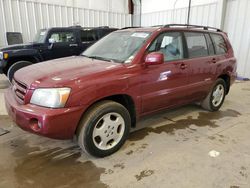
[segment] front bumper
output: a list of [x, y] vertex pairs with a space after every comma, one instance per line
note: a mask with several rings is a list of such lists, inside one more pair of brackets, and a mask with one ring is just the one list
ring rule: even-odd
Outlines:
[[[73, 138], [74, 134], [83, 112], [85, 108], [81, 107], [64, 108], [58, 109], [53, 109], [41, 107], [34, 105], [30, 104], [22, 105], [16, 102], [15, 98], [11, 89], [7, 89], [5, 93], [5, 105], [9, 115], [18, 126], [24, 130], [28, 131], [32, 133], [44, 136], [51, 138], [62, 139], [69, 139]], [[39, 121], [40, 126], [37, 126]]]
[[4, 73], [3, 72], [3, 69], [4, 65], [3, 60], [0, 60], [0, 74]]
[[3, 60], [0, 60], [0, 74], [4, 73], [3, 72], [3, 68], [6, 67], [7, 62]]

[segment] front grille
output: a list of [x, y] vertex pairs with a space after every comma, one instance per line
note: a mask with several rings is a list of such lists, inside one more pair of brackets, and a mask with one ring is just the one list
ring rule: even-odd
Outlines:
[[12, 84], [13, 82], [13, 91], [15, 95], [16, 100], [21, 104], [24, 104], [26, 92], [27, 92], [27, 86], [19, 82], [14, 79], [13, 78]]

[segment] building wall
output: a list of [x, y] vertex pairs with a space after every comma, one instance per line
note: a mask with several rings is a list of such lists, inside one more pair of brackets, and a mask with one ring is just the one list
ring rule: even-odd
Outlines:
[[[167, 24], [177, 23], [182, 24], [186, 24], [187, 22], [188, 12], [188, 8], [187, 7], [183, 7], [181, 8], [169, 9], [161, 11], [147, 13], [143, 13], [142, 16], [142, 26], [162, 25]], [[218, 11], [219, 7], [217, 2], [213, 2], [213, 3], [192, 6], [190, 14], [190, 24], [205, 25], [213, 26], [218, 28], [220, 23], [219, 23], [217, 18], [219, 10]]]
[[98, 10], [123, 13], [128, 13], [128, 0], [28, 0], [26, 1], [31, 1], [38, 2], [47, 3], [51, 4], [68, 6], [77, 7], [81, 8]]
[[[235, 55], [238, 61], [238, 66], [237, 71], [239, 76], [244, 77], [250, 78], [250, 20], [249, 22], [250, 14], [250, 0], [192, 0], [192, 6], [190, 16], [190, 24], [206, 25], [220, 28], [227, 32], [235, 52]], [[188, 4], [188, 0], [146, 0], [142, 0], [142, 26], [147, 26], [167, 24], [174, 23], [187, 23]]]
[[234, 48], [235, 54], [237, 58], [238, 62], [238, 67], [237, 69], [239, 76], [250, 78], [250, 19], [249, 21], [250, 15], [250, 1], [248, 0], [228, 0], [227, 2], [225, 18], [224, 30], [227, 32]]
[[[188, 7], [189, 1], [190, 0], [152, 0], [142, 0], [142, 13], [159, 12], [173, 9], [177, 8], [178, 9]], [[218, 1], [216, 0], [192, 0], [192, 6], [202, 5], [204, 4], [208, 4], [213, 3]]]
[[[0, 0], [0, 46], [4, 46], [7, 45], [6, 36], [6, 32], [21, 32], [23, 35], [24, 42], [32, 41], [37, 31], [42, 28], [54, 27], [71, 26], [77, 24], [87, 27], [108, 26], [121, 28], [124, 27], [131, 26], [131, 16], [124, 10], [127, 10], [125, 0], [121, 0], [118, 2], [114, 0], [94, 0], [92, 1], [88, 0], [74, 1], [74, 6], [69, 6], [72, 5], [69, 0], [55, 0], [51, 1], [53, 3], [45, 3], [50, 1], [47, 0], [36, 0], [32, 0], [27, 1], [23, 0]], [[89, 8], [82, 8], [83, 4]], [[112, 4], [105, 4], [104, 1], [111, 3]], [[83, 3], [85, 1], [89, 3], [87, 5]], [[95, 9], [91, 9], [88, 7], [97, 8]], [[121, 7], [116, 9], [115, 7]], [[109, 9], [106, 7], [110, 7]]]

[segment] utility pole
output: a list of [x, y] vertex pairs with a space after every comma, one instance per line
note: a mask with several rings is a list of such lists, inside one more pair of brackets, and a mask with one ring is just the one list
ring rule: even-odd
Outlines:
[[191, 5], [191, 0], [189, 0], [188, 13], [187, 21], [187, 25], [189, 25], [190, 21], [190, 17]]

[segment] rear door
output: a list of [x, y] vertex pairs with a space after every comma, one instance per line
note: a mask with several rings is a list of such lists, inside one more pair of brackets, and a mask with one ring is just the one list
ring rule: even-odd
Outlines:
[[[214, 33], [211, 33], [210, 35], [214, 45], [215, 50], [215, 54], [212, 61], [213, 62], [212, 64], [214, 68], [213, 68], [216, 72], [216, 73], [214, 72], [213, 77], [215, 80], [220, 73], [221, 75], [222, 70], [222, 66], [223, 68], [225, 65], [224, 63], [228, 61], [232, 61], [232, 59], [229, 59], [230, 57], [228, 53], [228, 47], [224, 38], [222, 35]], [[235, 63], [235, 58], [234, 61], [233, 59], [234, 63]]]
[[188, 94], [190, 99], [194, 100], [194, 101], [202, 98], [206, 96], [211, 86], [215, 72], [216, 71], [214, 66], [215, 58], [215, 54], [214, 47], [212, 41], [210, 37], [207, 33], [201, 32], [193, 32], [189, 31], [191, 32], [184, 32], [185, 37], [186, 41], [186, 50], [188, 55], [188, 59], [187, 64], [189, 68], [188, 76], [189, 78], [189, 90]]
[[95, 43], [98, 39], [97, 33], [96, 30], [90, 29], [84, 29], [82, 30], [81, 31], [80, 37], [81, 39], [81, 52], [82, 52], [88, 48], [90, 46]]
[[165, 108], [185, 103], [188, 100], [186, 96], [188, 80], [188, 70], [184, 60], [183, 41], [183, 37], [182, 33], [178, 32], [167, 32], [161, 34], [153, 41], [148, 50], [147, 53], [156, 52], [160, 52], [164, 54], [164, 64], [157, 65], [153, 65], [146, 67], [143, 71], [141, 75], [142, 83], [142, 108], [143, 114], [145, 114]]

